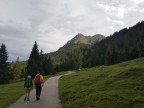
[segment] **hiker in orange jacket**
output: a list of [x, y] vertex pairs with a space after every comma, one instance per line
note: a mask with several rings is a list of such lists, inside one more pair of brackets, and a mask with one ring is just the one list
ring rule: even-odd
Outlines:
[[40, 75], [40, 71], [39, 73], [38, 71], [34, 79], [36, 91], [36, 99], [39, 100], [40, 100], [41, 90], [42, 92], [42, 87], [44, 83], [44, 80], [42, 75]]

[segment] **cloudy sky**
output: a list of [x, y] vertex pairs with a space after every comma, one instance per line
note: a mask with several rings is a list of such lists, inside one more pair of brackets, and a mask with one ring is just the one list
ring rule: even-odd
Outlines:
[[48, 53], [54, 51], [55, 51], [65, 44], [69, 40], [75, 36], [76, 34], [81, 33], [85, 35], [91, 35], [100, 34], [108, 36], [116, 31], [118, 31], [123, 28], [133, 26], [138, 22], [144, 20], [144, 0], [0, 0], [0, 44], [5, 43], [7, 48], [9, 57], [9, 61], [15, 60], [19, 56], [20, 60], [24, 60], [28, 59], [30, 53], [33, 45], [36, 40], [39, 46], [39, 49], [43, 49], [44, 53]]

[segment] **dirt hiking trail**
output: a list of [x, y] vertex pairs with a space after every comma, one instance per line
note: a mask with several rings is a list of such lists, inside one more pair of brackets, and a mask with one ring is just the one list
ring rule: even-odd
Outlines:
[[57, 76], [49, 78], [44, 84], [44, 87], [43, 85], [42, 90], [40, 100], [37, 101], [36, 98], [36, 94], [35, 89], [31, 91], [30, 97], [30, 101], [24, 101], [24, 96], [23, 96], [15, 103], [9, 106], [8, 108], [62, 108], [61, 104], [60, 103], [58, 91], [58, 81], [61, 76], [62, 75], [58, 76]]

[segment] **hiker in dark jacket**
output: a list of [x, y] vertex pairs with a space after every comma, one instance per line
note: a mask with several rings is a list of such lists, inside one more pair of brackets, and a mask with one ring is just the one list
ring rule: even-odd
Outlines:
[[40, 100], [41, 90], [42, 92], [42, 87], [44, 83], [44, 80], [42, 75], [40, 75], [40, 71], [39, 73], [38, 71], [34, 79], [36, 91], [36, 99], [39, 100]]
[[30, 93], [31, 88], [32, 90], [33, 85], [32, 80], [30, 74], [25, 81], [24, 85], [25, 91], [25, 96], [24, 101], [27, 101], [25, 100], [29, 101]]

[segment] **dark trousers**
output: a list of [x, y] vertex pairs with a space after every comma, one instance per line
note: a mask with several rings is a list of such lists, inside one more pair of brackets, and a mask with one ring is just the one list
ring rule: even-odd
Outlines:
[[35, 85], [36, 89], [36, 97], [39, 98], [40, 98], [42, 87], [41, 85]]

